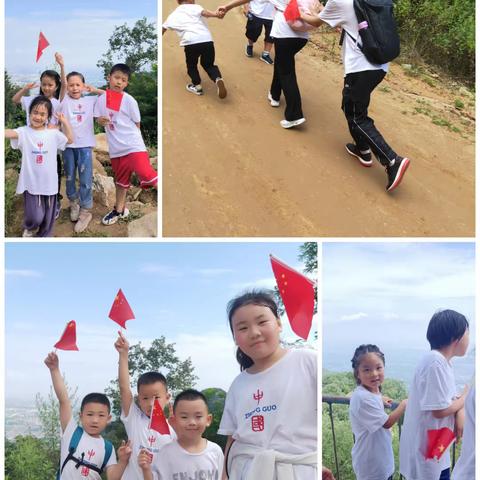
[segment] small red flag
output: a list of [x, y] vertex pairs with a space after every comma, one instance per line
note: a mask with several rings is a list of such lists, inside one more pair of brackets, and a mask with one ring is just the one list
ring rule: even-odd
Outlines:
[[49, 43], [45, 36], [44, 36], [42, 32], [40, 32], [39, 37], [37, 51], [36, 63], [39, 60], [43, 52], [49, 45]]
[[156, 400], [155, 398], [150, 419], [150, 423], [149, 428], [154, 430], [163, 435], [170, 435], [170, 431], [168, 423], [163, 412], [163, 410], [157, 398]]
[[77, 351], [79, 350], [76, 344], [76, 324], [74, 320], [67, 323], [67, 325], [60, 339], [54, 346], [55, 348], [63, 350], [72, 350]]
[[292, 330], [300, 337], [307, 340], [311, 327], [314, 310], [314, 282], [274, 257], [270, 255], [271, 264], [277, 284]]
[[284, 12], [284, 16], [287, 22], [292, 21], [292, 22], [300, 18], [300, 13], [297, 0], [290, 0]]
[[427, 433], [428, 437], [427, 450], [425, 456], [426, 459], [432, 459], [437, 458], [438, 461], [444, 453], [450, 446], [455, 439], [456, 438], [454, 433], [450, 428], [444, 427], [438, 430], [428, 430]]
[[121, 289], [120, 288], [113, 302], [109, 315], [109, 318], [119, 324], [122, 328], [126, 328], [125, 324], [127, 320], [135, 319], [135, 316], [126, 298]]
[[121, 104], [123, 96], [123, 92], [119, 92], [108, 89], [106, 91], [106, 106], [107, 108], [115, 111], [119, 111], [120, 109]]

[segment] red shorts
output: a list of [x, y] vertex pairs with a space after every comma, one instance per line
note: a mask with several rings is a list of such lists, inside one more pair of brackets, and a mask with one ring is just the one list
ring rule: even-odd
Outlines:
[[125, 188], [129, 188], [130, 184], [130, 180], [132, 173], [136, 173], [139, 180], [141, 188], [157, 187], [158, 177], [157, 173], [150, 164], [149, 157], [147, 152], [134, 152], [123, 156], [110, 159], [115, 176], [115, 183], [119, 186]]

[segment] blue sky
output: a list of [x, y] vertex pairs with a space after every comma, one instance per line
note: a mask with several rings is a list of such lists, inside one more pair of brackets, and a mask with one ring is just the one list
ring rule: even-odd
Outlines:
[[[323, 293], [323, 364], [326, 369], [341, 366], [344, 371], [350, 369], [350, 360], [355, 348], [362, 343], [373, 343], [379, 345], [388, 357], [406, 361], [409, 356], [420, 356], [430, 348], [425, 337], [429, 320], [435, 311], [447, 308], [457, 310], [466, 316], [471, 325], [469, 366], [472, 364], [475, 333], [475, 249], [473, 243], [328, 243], [323, 246], [323, 273], [322, 277]], [[344, 357], [343, 367], [339, 362], [341, 353]], [[471, 367], [469, 375], [474, 374]], [[405, 377], [411, 376], [406, 372]]]
[[[48, 371], [42, 361], [58, 340], [68, 320], [76, 320], [78, 352], [60, 352], [61, 367], [71, 385], [79, 385], [79, 394], [102, 389], [116, 376], [118, 356], [113, 346], [119, 326], [107, 317], [119, 287], [123, 290], [136, 316], [135, 320], [127, 322], [127, 337], [131, 344], [140, 341], [145, 344], [163, 334], [169, 342], [175, 342], [177, 352], [182, 359], [191, 356], [199, 377], [198, 388], [219, 387], [226, 389], [239, 371], [234, 356], [234, 347], [224, 309], [228, 300], [249, 287], [273, 287], [274, 281], [268, 255], [272, 253], [293, 267], [303, 269], [298, 259], [299, 243], [84, 243], [10, 243], [5, 246], [6, 286], [6, 398], [33, 398], [36, 392], [47, 393], [50, 384]], [[284, 331], [286, 340], [296, 339], [285, 324]]]
[[[69, 2], [54, 0], [42, 2], [5, 0], [5, 67], [10, 74], [38, 74], [45, 69], [54, 67], [54, 54], [57, 50], [64, 55], [67, 71], [77, 70], [88, 74], [98, 70], [96, 64], [108, 47], [108, 39], [114, 31], [114, 27], [126, 23], [130, 26], [143, 17], [156, 22], [157, 14], [157, 0], [115, 1], [108, 0], [100, 2], [89, 0], [78, 2]], [[37, 64], [35, 60], [39, 31], [44, 33], [50, 44]]]

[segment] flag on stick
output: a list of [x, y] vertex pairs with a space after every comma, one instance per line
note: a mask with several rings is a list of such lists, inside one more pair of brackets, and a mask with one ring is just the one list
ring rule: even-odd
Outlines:
[[438, 461], [442, 456], [448, 449], [455, 439], [455, 435], [453, 431], [447, 427], [442, 428], [437, 430], [428, 430], [427, 433], [428, 438], [427, 443], [427, 450], [425, 456], [426, 460], [437, 458]]
[[63, 350], [72, 350], [77, 351], [79, 350], [76, 344], [76, 324], [74, 320], [68, 322], [66, 327], [60, 339], [54, 346], [55, 348]]
[[39, 37], [37, 51], [36, 63], [37, 62], [38, 62], [45, 49], [49, 46], [49, 42], [48, 41], [41, 31], [40, 30]]
[[150, 423], [149, 428], [154, 430], [163, 435], [170, 435], [170, 431], [168, 423], [163, 412], [163, 410], [157, 398], [154, 401], [150, 418]]
[[299, 19], [300, 17], [300, 13], [297, 0], [290, 0], [284, 12], [284, 16], [287, 22], [290, 21], [294, 21]]
[[106, 92], [106, 106], [107, 108], [118, 112], [120, 109], [121, 104], [123, 97], [123, 92], [118, 92], [113, 90], [107, 89]]
[[311, 327], [314, 309], [314, 282], [271, 255], [270, 256], [271, 264], [276, 281], [292, 330], [300, 337], [307, 340]]
[[135, 319], [135, 316], [126, 298], [121, 289], [120, 288], [113, 302], [109, 315], [109, 318], [118, 323], [121, 327], [127, 329], [125, 324], [127, 320]]

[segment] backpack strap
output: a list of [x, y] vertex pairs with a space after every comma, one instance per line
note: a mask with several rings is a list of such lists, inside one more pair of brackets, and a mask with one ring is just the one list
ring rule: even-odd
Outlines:
[[77, 426], [70, 440], [69, 447], [69, 452], [66, 458], [61, 466], [59, 473], [59, 478], [69, 460], [73, 460], [78, 461], [73, 455], [77, 448], [81, 438], [83, 434], [83, 430], [81, 426]]
[[105, 452], [104, 459], [101, 468], [102, 472], [105, 468], [111, 456], [113, 450], [113, 446], [111, 442], [108, 440], [104, 438], [104, 442]]
[[358, 39], [356, 39], [344, 29], [342, 29], [342, 32], [340, 38], [339, 45], [342, 46], [344, 41], [345, 35], [348, 35], [350, 38], [361, 51], [363, 52], [363, 45], [358, 42]]

